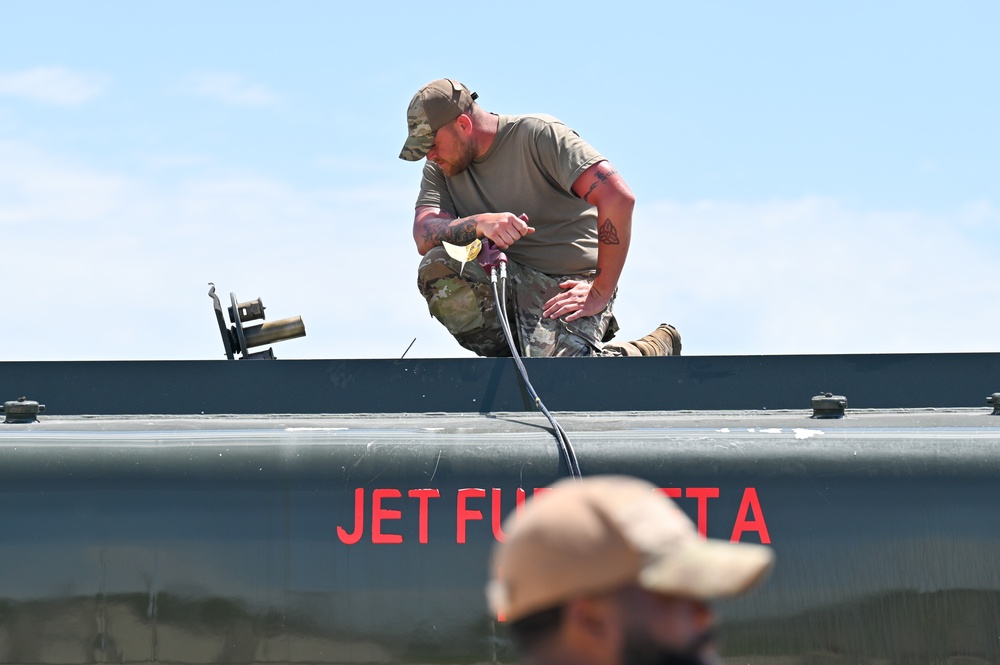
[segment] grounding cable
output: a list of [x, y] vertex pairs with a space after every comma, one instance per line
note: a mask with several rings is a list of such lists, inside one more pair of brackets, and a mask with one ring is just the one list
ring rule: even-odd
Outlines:
[[506, 257], [501, 254], [499, 261], [500, 271], [500, 280], [502, 284], [503, 294], [502, 298], [498, 290], [497, 265], [491, 265], [491, 282], [499, 319], [510, 350], [524, 384], [535, 405], [546, 417], [552, 426], [559, 450], [572, 477], [578, 479], [582, 478], [582, 473], [574, 450], [565, 431], [545, 406], [532, 385], [514, 342], [507, 315], [506, 306], [506, 286], [507, 280]]

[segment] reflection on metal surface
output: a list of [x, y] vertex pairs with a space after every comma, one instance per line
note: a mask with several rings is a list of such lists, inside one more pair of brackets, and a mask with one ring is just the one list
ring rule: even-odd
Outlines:
[[[389, 642], [382, 635], [345, 634], [334, 627], [319, 625], [309, 617], [251, 610], [235, 600], [219, 598], [197, 599], [161, 594], [156, 598], [157, 616], [147, 615], [148, 598], [139, 593], [105, 598], [68, 598], [49, 601], [8, 602], [0, 604], [1, 656], [6, 663], [112, 663], [149, 662], [200, 663], [355, 662], [378, 663], [405, 662], [472, 662], [487, 655], [488, 621], [472, 622], [451, 632], [452, 645], [433, 640], [433, 633], [403, 635]], [[856, 663], [860, 662], [955, 663], [997, 663], [998, 654], [995, 619], [1000, 611], [1000, 592], [952, 590], [922, 593], [902, 591], [816, 608], [796, 615], [726, 622], [719, 634], [729, 662]], [[496, 655], [509, 662], [514, 656], [502, 643]]]
[[286, 617], [275, 612], [253, 613], [239, 601], [221, 598], [194, 599], [161, 594], [152, 599], [156, 607], [155, 615], [148, 614], [149, 598], [139, 593], [98, 598], [64, 598], [48, 601], [7, 602], [0, 605], [0, 635], [5, 635], [0, 654], [6, 663], [103, 663], [153, 662], [198, 663], [341, 662], [393, 662], [395, 656], [378, 644], [319, 629], [306, 618]]
[[817, 608], [786, 617], [732, 622], [722, 630], [728, 654], [746, 654], [746, 658], [732, 657], [732, 662], [746, 662], [764, 655], [783, 656], [796, 655], [793, 662], [843, 664], [876, 662], [897, 663], [947, 663], [968, 665], [996, 663], [1000, 657], [996, 621], [1000, 614], [1000, 592], [962, 589], [929, 592], [905, 591], [890, 592], [830, 606]]

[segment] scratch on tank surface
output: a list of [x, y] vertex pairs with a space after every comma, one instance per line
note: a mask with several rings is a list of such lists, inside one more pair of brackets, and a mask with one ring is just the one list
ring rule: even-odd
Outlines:
[[744, 458], [747, 454], [744, 448], [746, 441], [737, 439], [728, 441], [724, 444], [719, 444], [715, 447], [726, 449], [733, 449], [740, 453]]
[[435, 464], [432, 472], [429, 479], [428, 484], [432, 483], [437, 472], [441, 457], [442, 457], [443, 451], [439, 450]]
[[351, 466], [350, 471], [344, 466], [344, 476], [345, 482], [350, 480], [354, 471], [356, 471], [358, 467], [367, 455], [371, 447], [375, 442], [374, 440], [370, 440], [365, 447], [364, 453], [357, 458]]
[[[821, 497], [825, 501], [827, 505], [833, 505], [833, 503], [827, 495], [821, 490], [817, 488], [816, 492], [817, 496]], [[822, 489], [829, 491], [829, 487]]]
[[372, 483], [380, 477], [385, 471], [384, 467], [383, 469], [379, 471], [376, 475], [372, 477], [367, 481], [366, 481], [365, 485], [368, 485]]

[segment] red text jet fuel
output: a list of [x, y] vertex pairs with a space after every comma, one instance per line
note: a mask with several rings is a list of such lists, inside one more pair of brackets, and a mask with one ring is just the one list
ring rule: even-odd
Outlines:
[[[405, 490], [390, 488], [376, 488], [366, 492], [364, 487], [354, 489], [354, 519], [350, 529], [338, 524], [337, 533], [341, 543], [353, 546], [366, 537], [366, 525], [370, 525], [368, 538], [372, 544], [403, 544], [405, 535], [394, 531], [393, 523], [401, 521], [406, 513], [415, 512], [418, 517], [417, 541], [421, 544], [428, 544], [431, 506], [441, 500], [455, 502], [455, 543], [463, 544], [467, 543], [467, 527], [470, 522], [489, 520], [494, 539], [501, 542], [505, 539], [501, 525], [506, 514], [503, 508], [503, 489], [459, 488], [453, 497], [442, 496], [441, 490], [432, 488], [409, 489]], [[757, 534], [752, 541], [767, 544], [772, 543], [756, 488], [748, 487], [743, 489], [738, 511], [735, 515], [727, 515], [732, 526], [729, 538], [733, 542], [741, 541], [746, 533]], [[705, 536], [708, 532], [710, 500], [720, 498], [721, 489], [717, 487], [660, 488], [661, 492], [683, 505], [687, 499], [696, 503], [696, 522], [700, 535]], [[520, 487], [515, 490], [517, 511], [522, 506], [528, 492]], [[534, 488], [534, 496], [547, 492], [548, 488]], [[724, 516], [715, 514], [716, 519], [722, 520]]]

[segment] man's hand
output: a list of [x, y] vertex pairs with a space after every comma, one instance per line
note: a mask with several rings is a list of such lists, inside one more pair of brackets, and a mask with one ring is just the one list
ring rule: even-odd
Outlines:
[[502, 249], [507, 249], [518, 240], [536, 229], [528, 225], [528, 218], [526, 214], [515, 216], [511, 213], [487, 213], [475, 215], [478, 233], [491, 240]]
[[607, 307], [610, 297], [604, 295], [594, 288], [591, 282], [576, 280], [568, 280], [559, 285], [564, 290], [546, 302], [543, 311], [543, 317], [554, 319], [565, 316], [565, 321], [569, 322], [580, 318], [602, 313]]
[[415, 212], [413, 234], [419, 254], [424, 255], [443, 241], [458, 245], [467, 245], [479, 237], [484, 237], [489, 239], [502, 249], [507, 249], [519, 239], [536, 230], [528, 225], [527, 214], [516, 216], [509, 212], [499, 213], [481, 213], [458, 219], [450, 213], [431, 206], [418, 206]]

